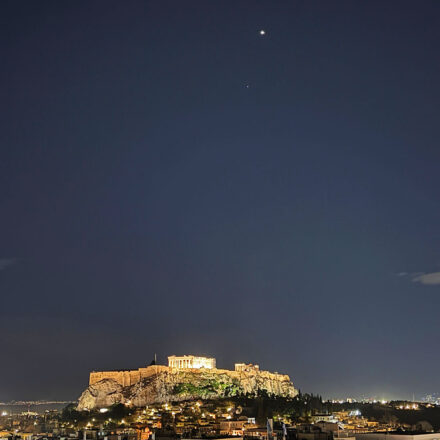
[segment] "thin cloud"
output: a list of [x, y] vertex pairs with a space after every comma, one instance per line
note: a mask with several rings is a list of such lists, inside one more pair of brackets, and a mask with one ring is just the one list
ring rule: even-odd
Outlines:
[[427, 273], [419, 275], [413, 278], [412, 281], [427, 285], [440, 285], [440, 272], [434, 272], [430, 273]]
[[0, 261], [0, 272], [9, 266], [16, 264], [17, 260], [16, 258], [1, 258]]

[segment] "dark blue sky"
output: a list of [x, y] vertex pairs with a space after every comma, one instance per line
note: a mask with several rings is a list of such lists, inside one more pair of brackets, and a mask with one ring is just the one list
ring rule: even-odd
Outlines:
[[440, 293], [440, 188], [439, 149], [440, 3], [434, 1], [272, 1], [27, 1], [1, 1], [0, 238], [0, 400], [27, 398], [76, 398], [87, 384], [89, 369], [136, 368], [150, 362], [155, 351], [164, 363], [168, 354], [213, 354], [221, 367], [231, 367], [235, 361], [260, 363], [261, 367], [290, 374], [296, 387], [330, 397], [371, 395], [406, 398], [440, 390], [438, 345]]

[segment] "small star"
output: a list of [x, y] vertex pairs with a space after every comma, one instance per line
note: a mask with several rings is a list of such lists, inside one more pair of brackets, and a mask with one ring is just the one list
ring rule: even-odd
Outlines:
[[261, 31], [259, 32], [261, 36], [264, 36], [266, 33], [266, 31], [262, 29], [263, 30], [259, 30]]
[[250, 85], [249, 84], [245, 84], [245, 88], [248, 89], [250, 88]]

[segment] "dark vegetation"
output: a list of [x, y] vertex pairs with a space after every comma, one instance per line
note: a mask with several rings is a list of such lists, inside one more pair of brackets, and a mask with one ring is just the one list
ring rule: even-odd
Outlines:
[[104, 423], [104, 421], [111, 419], [115, 421], [114, 425], [121, 420], [132, 415], [134, 409], [120, 403], [117, 403], [108, 408], [107, 413], [101, 413], [97, 410], [93, 411], [76, 411], [76, 404], [68, 404], [63, 410], [61, 414], [61, 421], [76, 424], [83, 424], [88, 422], [92, 417], [98, 422]]
[[174, 388], [173, 393], [179, 395], [183, 395], [188, 394], [202, 398], [207, 397], [214, 394], [225, 396], [235, 396], [239, 394], [241, 390], [240, 386], [238, 381], [232, 382], [225, 382], [214, 379], [206, 379], [201, 384], [185, 383], [181, 383], [177, 384]]

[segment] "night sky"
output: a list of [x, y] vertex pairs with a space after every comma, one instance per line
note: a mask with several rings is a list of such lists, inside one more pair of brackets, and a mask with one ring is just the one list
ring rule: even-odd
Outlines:
[[90, 369], [138, 368], [151, 362], [155, 352], [162, 364], [170, 354], [215, 355], [219, 367], [233, 368], [233, 362], [253, 362], [265, 369], [287, 373], [302, 391], [320, 393], [325, 397], [368, 396], [409, 398], [440, 391], [439, 363], [440, 249], [440, 55], [440, 5], [439, 1], [327, 0], [83, 1], [3, 0], [0, 5], [0, 94], [0, 399], [77, 398], [86, 386]]

